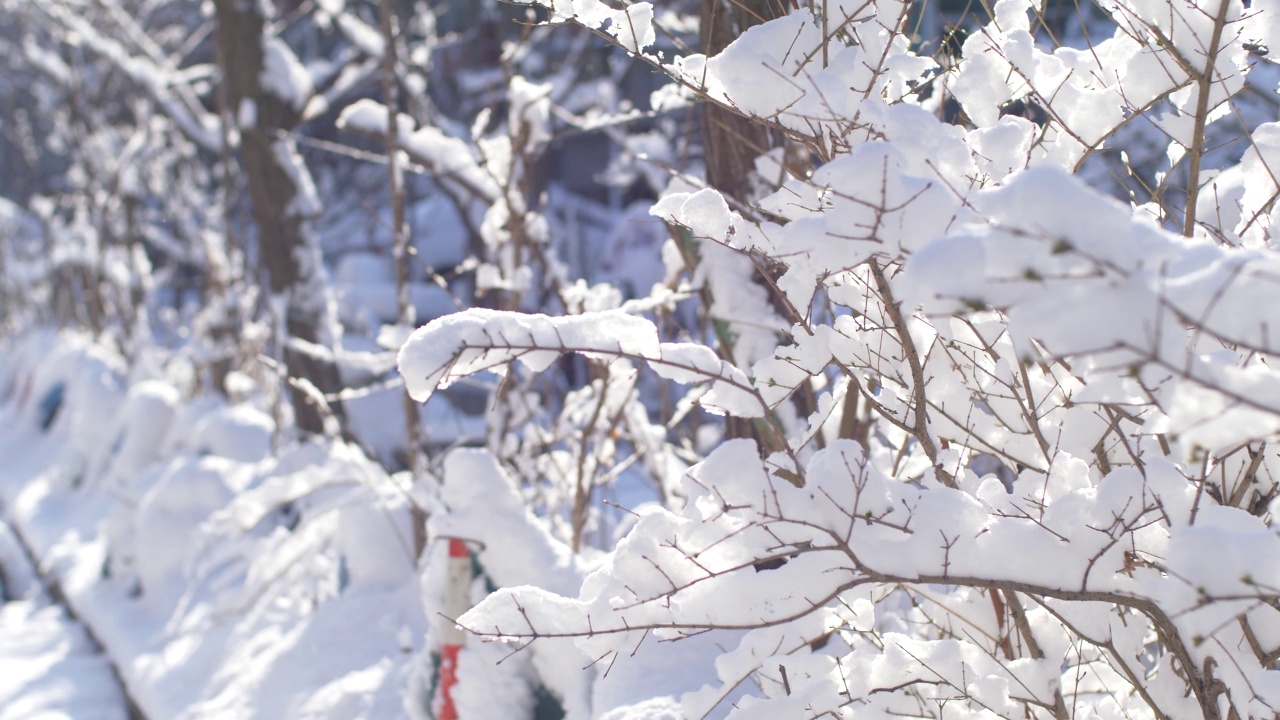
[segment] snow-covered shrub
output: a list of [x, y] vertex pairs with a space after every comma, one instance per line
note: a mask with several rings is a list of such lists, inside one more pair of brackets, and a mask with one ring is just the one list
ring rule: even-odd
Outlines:
[[[423, 705], [405, 687], [422, 672], [418, 653], [427, 624], [411, 543], [409, 502], [403, 485], [351, 444], [319, 440], [272, 449], [270, 419], [250, 402], [233, 405], [217, 394], [190, 396], [189, 359], [176, 353], [151, 377], [136, 364], [130, 370], [145, 377], [130, 381], [122, 357], [82, 333], [46, 331], [15, 337], [0, 356], [0, 416], [6, 431], [0, 435], [0, 506], [5, 516], [0, 535], [7, 601], [46, 590], [90, 627], [111, 688], [121, 685], [147, 716], [399, 717]], [[84, 686], [86, 682], [31, 663], [34, 650], [12, 640], [5, 645], [7, 663], [28, 668], [54, 685]], [[56, 709], [59, 696], [33, 691], [24, 672], [2, 682], [11, 710], [41, 701]], [[95, 713], [123, 718], [123, 701], [112, 698]], [[46, 427], [43, 403], [55, 397], [58, 410]], [[27, 557], [37, 559], [30, 579], [20, 570]]]
[[[716, 56], [649, 51], [662, 24], [648, 2], [616, 9], [595, 0], [541, 0], [551, 22], [573, 21], [606, 36], [671, 78], [664, 103], [700, 98], [783, 137], [776, 153], [756, 161], [778, 180], [752, 201], [678, 177], [651, 210], [673, 229], [664, 257], [669, 281], [641, 300], [578, 309], [562, 317], [473, 309], [419, 328], [400, 349], [400, 369], [415, 399], [474, 372], [497, 371], [549, 434], [565, 432], [576, 447], [547, 449], [533, 475], [566, 485], [601, 463], [632, 465], [661, 446], [672, 461], [644, 464], [660, 501], [636, 510], [621, 541], [572, 560], [580, 535], [529, 519], [552, 549], [542, 563], [583, 577], [579, 586], [494, 569], [502, 588], [457, 621], [476, 635], [548, 651], [583, 674], [553, 682], [572, 718], [680, 706], [684, 717], [1273, 717], [1280, 707], [1280, 562], [1270, 505], [1280, 489], [1272, 440], [1280, 426], [1280, 378], [1271, 304], [1280, 270], [1270, 239], [1278, 184], [1269, 169], [1276, 123], [1243, 124], [1249, 149], [1234, 157], [1212, 154], [1210, 126], [1238, 111], [1248, 77], [1277, 38], [1270, 4], [1120, 0], [1103, 4], [1110, 21], [1083, 47], [1054, 46], [1026, 0], [1001, 0], [944, 66], [913, 51], [905, 2], [813, 2], [750, 29]], [[1162, 132], [1168, 161], [1161, 182], [1182, 186], [1141, 205], [1120, 203], [1073, 175], [1134, 123]], [[502, 506], [503, 468], [468, 458], [471, 479], [446, 472], [440, 534], [499, 545], [486, 504]], [[585, 358], [592, 380], [560, 410], [542, 406], [527, 375], [564, 365], [566, 353]], [[678, 425], [695, 404], [722, 415], [738, 439], [681, 441]], [[686, 390], [677, 402], [635, 404], [642, 422], [626, 428], [627, 393], [673, 381]], [[672, 339], [665, 320], [696, 295], [709, 323]], [[485, 474], [489, 494], [461, 489]], [[595, 416], [618, 417], [593, 435]], [[680, 666], [679, 674], [625, 669]], [[565, 415], [590, 419], [566, 429]]]

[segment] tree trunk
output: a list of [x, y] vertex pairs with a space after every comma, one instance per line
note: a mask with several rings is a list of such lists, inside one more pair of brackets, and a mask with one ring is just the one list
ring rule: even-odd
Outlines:
[[[750, 194], [750, 175], [753, 170], [755, 158], [773, 147], [768, 127], [708, 102], [703, 105], [703, 140], [707, 179], [710, 185], [740, 201], [748, 201]], [[777, 18], [785, 12], [781, 7], [781, 0], [702, 0], [700, 30], [703, 52], [709, 57], [718, 54], [750, 27]]]
[[[382, 83], [384, 99], [387, 109], [386, 143], [392, 211], [393, 256], [395, 261], [395, 272], [397, 299], [397, 321], [404, 329], [417, 327], [416, 312], [410, 296], [410, 238], [407, 220], [403, 169], [400, 164], [400, 148], [398, 132], [398, 109], [397, 13], [392, 0], [381, 0], [379, 8], [381, 29], [385, 46]], [[401, 399], [406, 431], [406, 465], [412, 482], [417, 484], [420, 473], [420, 455], [422, 451], [422, 436], [418, 405], [405, 388]], [[411, 510], [414, 562], [421, 562], [427, 543], [425, 510], [415, 502]]]
[[[309, 220], [299, 207], [299, 184], [307, 178], [305, 166], [298, 158], [291, 141], [278, 137], [280, 130], [292, 130], [300, 119], [300, 109], [264, 89], [260, 80], [264, 67], [264, 20], [254, 0], [215, 0], [218, 49], [233, 117], [238, 117], [247, 100], [253, 104], [256, 121], [250, 126], [240, 128], [240, 150], [249, 189], [253, 217], [258, 231], [259, 260], [265, 265], [271, 295], [288, 297], [285, 324], [287, 336], [321, 345], [324, 310], [322, 280], [319, 251], [309, 236]], [[286, 346], [283, 354], [288, 375], [309, 382], [328, 395], [338, 390], [340, 383], [335, 365]], [[291, 385], [291, 393], [298, 428], [306, 432], [324, 432], [324, 416], [303, 391]], [[332, 405], [335, 412], [341, 412], [336, 400]]]
[[[745, 206], [751, 199], [751, 176], [756, 158], [772, 147], [773, 139], [768, 127], [710, 102], [702, 106], [702, 134], [707, 183]], [[749, 28], [780, 16], [785, 12], [779, 4], [782, 0], [702, 0], [700, 23], [700, 36], [703, 52], [709, 57], [718, 54]], [[731, 416], [726, 418], [726, 438], [755, 438], [764, 454], [774, 449], [751, 420]], [[732, 362], [732, 349], [722, 341], [720, 348], [721, 356]], [[761, 278], [753, 276], [752, 281], [762, 285]]]

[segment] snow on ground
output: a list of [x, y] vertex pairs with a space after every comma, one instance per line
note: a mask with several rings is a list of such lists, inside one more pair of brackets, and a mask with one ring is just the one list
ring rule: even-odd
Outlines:
[[[182, 361], [126, 363], [80, 334], [46, 331], [24, 335], [0, 351], [0, 513], [39, 561], [41, 576], [101, 644], [104, 657], [59, 606], [32, 594], [40, 584], [31, 570], [8, 572], [11, 602], [0, 611], [0, 720], [35, 717], [126, 718], [123, 686], [143, 717], [154, 719], [423, 718], [438, 701], [434, 668], [449, 621], [443, 618], [446, 543], [434, 541], [420, 570], [413, 563], [408, 487], [356, 448], [339, 441], [286, 442], [278, 439], [269, 409], [261, 398], [234, 405], [194, 390]], [[523, 718], [666, 720], [676, 717], [679, 697], [713, 679], [688, 670], [692, 658], [706, 668], [728, 635], [712, 633], [680, 644], [649, 642], [606, 674], [569, 639], [541, 643], [505, 661], [511, 647], [468, 641], [459, 659], [455, 698], [465, 720], [519, 720]], [[452, 512], [431, 525], [434, 536], [472, 539], [483, 575], [472, 583], [473, 603], [497, 586], [531, 583], [574, 595], [591, 567], [573, 558], [525, 508], [518, 489], [482, 450], [459, 449], [447, 458], [444, 500]], [[0, 533], [0, 568], [27, 554], [12, 538]], [[399, 413], [386, 408], [382, 427], [400, 430]]]
[[78, 720], [123, 720], [128, 717], [125, 698], [107, 660], [98, 651], [82, 627], [68, 616], [64, 609], [50, 600], [44, 592], [16, 538], [6, 524], [0, 521], [0, 582], [5, 602], [0, 607], [0, 720], [25, 720], [29, 718], [74, 718]]

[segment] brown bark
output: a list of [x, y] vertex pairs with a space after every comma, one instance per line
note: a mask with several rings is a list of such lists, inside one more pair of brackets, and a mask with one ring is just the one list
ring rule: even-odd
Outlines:
[[[314, 344], [319, 340], [320, 313], [308, 288], [315, 279], [309, 264], [300, 263], [300, 254], [309, 251], [307, 220], [294, 205], [299, 191], [293, 172], [275, 151], [279, 130], [291, 130], [299, 123], [300, 111], [263, 88], [260, 79], [264, 65], [264, 20], [254, 0], [215, 0], [218, 50], [231, 109], [235, 114], [246, 99], [254, 103], [257, 121], [250, 127], [240, 127], [240, 151], [249, 189], [253, 217], [258, 231], [259, 258], [265, 267], [271, 294], [289, 296], [285, 325], [288, 335]], [[335, 365], [287, 347], [283, 354], [288, 375], [309, 381], [326, 394], [338, 391], [340, 383]], [[324, 431], [322, 411], [314, 406], [301, 389], [290, 387], [298, 428], [306, 432], [319, 433]], [[332, 403], [334, 413], [341, 413], [339, 404]]]
[[[702, 106], [702, 134], [707, 184], [743, 204], [750, 200], [751, 190], [750, 179], [756, 158], [771, 148], [773, 140], [769, 127], [714, 104], [707, 103]], [[708, 57], [718, 54], [750, 27], [780, 16], [785, 12], [780, 5], [781, 0], [702, 0], [700, 23], [700, 37], [703, 50]], [[760, 445], [762, 455], [774, 450], [750, 420], [728, 416], [726, 420], [726, 436], [732, 438], [754, 438]], [[732, 349], [722, 342], [720, 349], [721, 356], [732, 362]]]
[[[397, 296], [397, 317], [400, 324], [406, 327], [416, 327], [415, 308], [411, 302], [409, 265], [410, 239], [406, 214], [403, 170], [400, 164], [400, 149], [398, 131], [397, 13], [391, 0], [381, 0], [379, 9], [381, 29], [385, 45], [382, 84], [387, 113], [386, 143], [392, 211], [393, 250]], [[418, 483], [422, 436], [418, 405], [405, 389], [401, 397], [406, 433], [406, 466], [413, 483]], [[412, 509], [413, 549], [415, 562], [421, 560], [427, 544], [426, 525], [427, 518], [423, 508], [414, 502]]]
[[[748, 201], [750, 193], [749, 174], [753, 171], [755, 158], [773, 147], [769, 129], [762, 124], [713, 104], [703, 104], [703, 141], [708, 184], [740, 201]], [[702, 0], [701, 21], [701, 41], [704, 53], [709, 57], [719, 53], [750, 27], [781, 16], [785, 12], [779, 0]]]
[[[220, 82], [217, 89], [216, 100], [220, 126], [221, 146], [219, 156], [219, 179], [221, 186], [220, 203], [223, 245], [220, 249], [227, 259], [227, 267], [216, 269], [210, 264], [205, 285], [204, 301], [221, 308], [209, 331], [217, 355], [209, 370], [211, 389], [225, 396], [229, 393], [225, 381], [235, 366], [236, 352], [230, 348], [237, 345], [240, 338], [231, 307], [227, 303], [226, 287], [243, 271], [236, 257], [242, 257], [242, 248], [235, 240], [233, 203], [236, 196], [236, 182], [235, 161], [232, 155], [232, 130], [235, 119], [226, 82]], [[220, 67], [225, 67], [227, 62], [223, 56], [223, 44], [215, 42], [215, 62]]]

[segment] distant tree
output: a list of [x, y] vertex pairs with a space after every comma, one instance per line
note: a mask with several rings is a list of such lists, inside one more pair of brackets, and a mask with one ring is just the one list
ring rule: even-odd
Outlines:
[[[266, 36], [262, 4], [237, 0], [215, 0], [218, 54], [230, 106], [234, 109], [244, 168], [257, 232], [260, 259], [265, 269], [271, 297], [283, 300], [284, 326], [288, 339], [283, 353], [288, 374], [326, 394], [336, 393], [340, 384], [336, 365], [326, 355], [334, 345], [335, 320], [332, 316], [321, 251], [309, 225], [320, 209], [310, 175], [289, 134], [297, 125], [313, 92], [309, 75], [282, 39]], [[298, 428], [306, 432], [319, 433], [325, 430], [323, 410], [314, 394], [295, 384], [291, 390]], [[340, 414], [336, 399], [329, 407]]]

